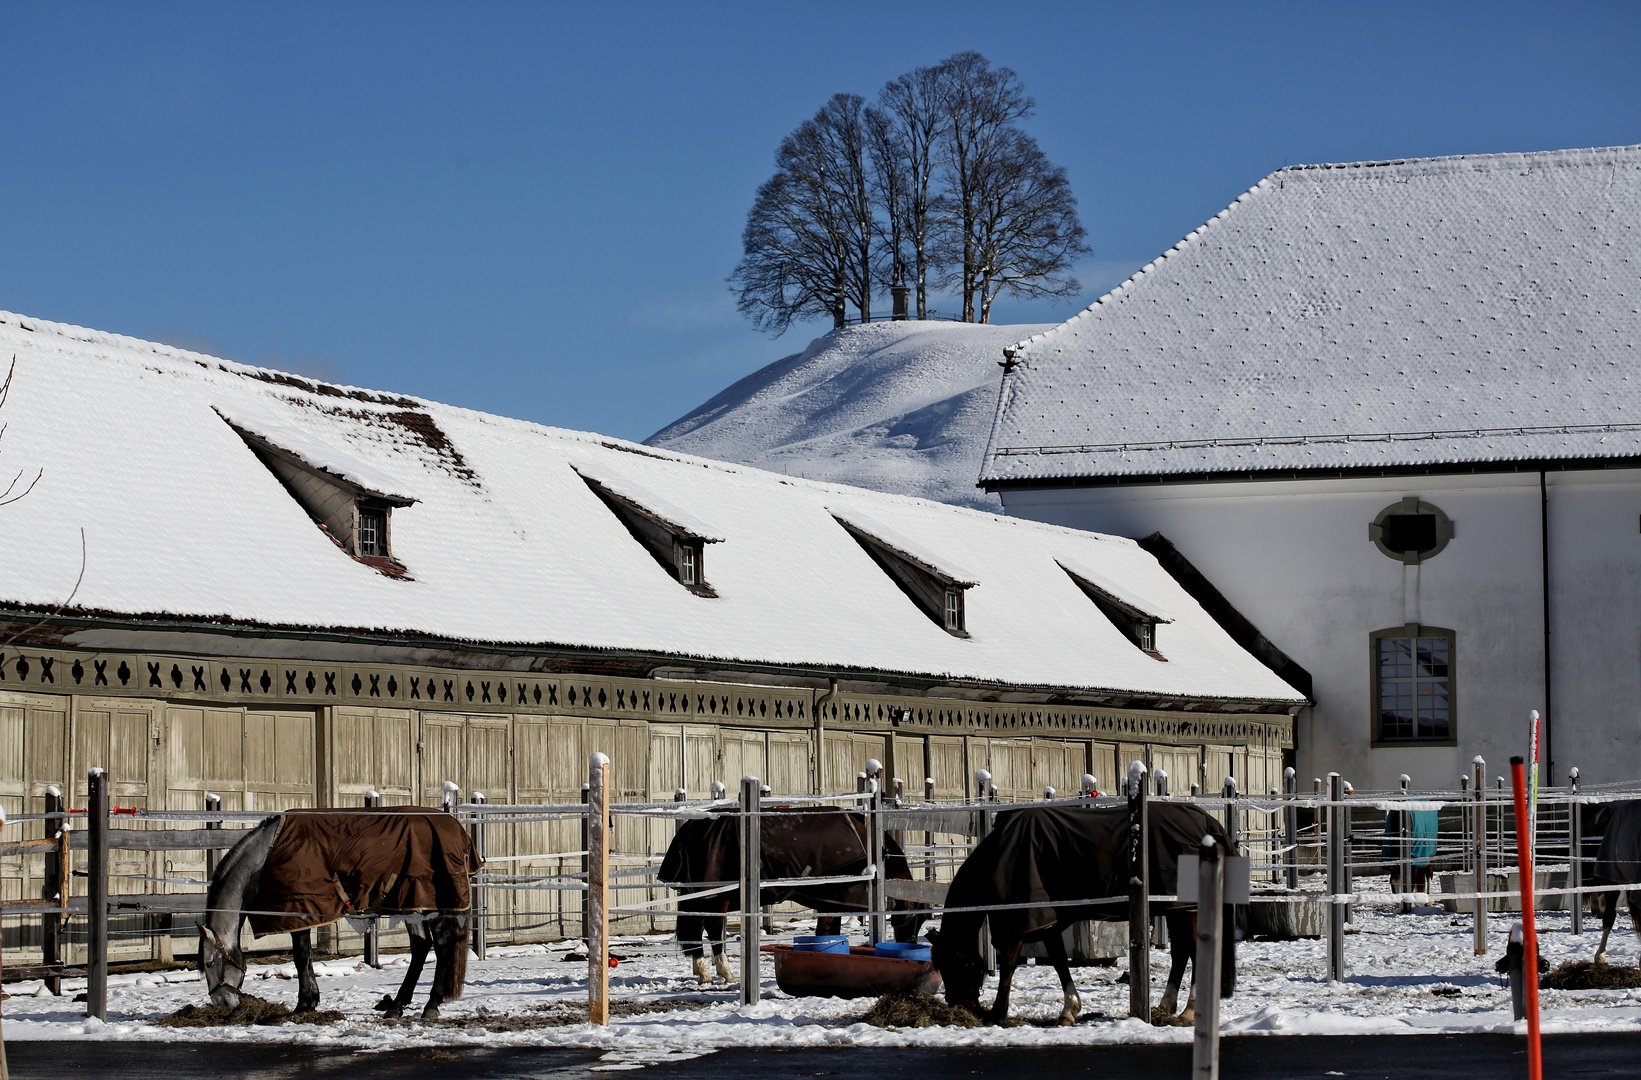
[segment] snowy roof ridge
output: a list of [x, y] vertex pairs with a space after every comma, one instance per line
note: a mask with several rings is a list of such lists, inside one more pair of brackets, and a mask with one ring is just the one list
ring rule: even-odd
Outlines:
[[1269, 174], [1153, 261], [1065, 323], [1012, 345], [984, 460], [981, 483], [1066, 477], [1149, 476], [1641, 457], [1641, 381], [1631, 378], [1640, 344], [1641, 144], [1611, 147], [1286, 166]]
[[1086, 308], [1070, 317], [1063, 323], [1008, 346], [1004, 356], [1014, 361], [1032, 344], [1054, 336], [1065, 326], [1092, 312], [1107, 301], [1120, 296], [1171, 255], [1182, 250], [1250, 198], [1286, 173], [1326, 170], [1372, 169], [1432, 165], [1449, 165], [1463, 162], [1491, 164], [1507, 160], [1533, 159], [1550, 162], [1607, 151], [1641, 151], [1641, 144], [1626, 144], [1622, 146], [1557, 149], [1559, 150], [1449, 155], [1333, 163], [1298, 163], [1284, 166], [1272, 172], [1234, 199], [1229, 204], [1154, 259], [1099, 297]]
[[[20, 329], [35, 320], [0, 315], [0, 356], [16, 354], [16, 377], [3, 412], [6, 467], [44, 466], [42, 482], [0, 516], [0, 605], [10, 610], [57, 610], [80, 574], [81, 529], [88, 554], [72, 614], [147, 625], [155, 620], [252, 628], [256, 633], [384, 636], [395, 641], [467, 643], [507, 650], [597, 650], [806, 671], [873, 672], [918, 680], [1126, 697], [1166, 703], [1244, 702], [1281, 710], [1301, 699], [1222, 630], [1149, 555], [1132, 542], [921, 499], [808, 480], [456, 407], [365, 391], [355, 400], [254, 376], [254, 369], [114, 335]], [[224, 416], [322, 466], [415, 494], [418, 501], [392, 511], [391, 555], [409, 574], [394, 580], [341, 552]], [[983, 581], [966, 596], [969, 638], [955, 638], [915, 608], [894, 580], [832, 515], [883, 523], [908, 550], [935, 552], [939, 568], [974, 567]], [[653, 509], [712, 525], [714, 599], [683, 589], [573, 466], [610, 476]], [[1178, 614], [1168, 665], [1155, 664], [1087, 603], [1055, 558], [1077, 559]]]

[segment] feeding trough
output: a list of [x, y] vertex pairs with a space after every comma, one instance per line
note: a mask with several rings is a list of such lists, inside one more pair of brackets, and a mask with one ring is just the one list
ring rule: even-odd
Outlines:
[[823, 952], [798, 950], [787, 944], [762, 945], [762, 951], [772, 954], [778, 988], [792, 996], [837, 997], [841, 998], [872, 997], [894, 992], [936, 993], [941, 984], [941, 976], [932, 962], [878, 955], [872, 946], [853, 946], [846, 952]]

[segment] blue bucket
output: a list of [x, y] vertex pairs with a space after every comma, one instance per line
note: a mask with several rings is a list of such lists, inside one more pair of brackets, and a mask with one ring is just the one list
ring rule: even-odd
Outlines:
[[793, 938], [793, 951], [815, 952], [841, 954], [849, 955], [850, 949], [848, 939], [846, 935], [831, 935], [803, 936], [799, 935]]
[[880, 957], [925, 962], [932, 962], [932, 948], [929, 944], [913, 943], [881, 942], [875, 946], [874, 955]]

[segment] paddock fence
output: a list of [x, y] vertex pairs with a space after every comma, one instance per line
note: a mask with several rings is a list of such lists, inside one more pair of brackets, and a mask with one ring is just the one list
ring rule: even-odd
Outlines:
[[[495, 804], [446, 782], [441, 807], [466, 825], [485, 863], [473, 883], [472, 948], [482, 960], [492, 946], [545, 940], [578, 943], [586, 950], [590, 1018], [608, 1020], [611, 943], [671, 929], [681, 896], [730, 895], [727, 915], [739, 944], [741, 997], [750, 1003], [762, 993], [761, 945], [778, 941], [764, 889], [858, 882], [867, 886], [868, 909], [817, 913], [858, 918], [869, 940], [885, 940], [894, 915], [1032, 908], [1026, 903], [959, 909], [946, 907], [946, 891], [954, 873], [1003, 813], [1044, 805], [1122, 807], [1138, 821], [1156, 801], [1193, 804], [1219, 819], [1250, 862], [1251, 887], [1236, 916], [1244, 933], [1327, 938], [1326, 977], [1342, 981], [1348, 973], [1344, 928], [1362, 911], [1393, 915], [1436, 906], [1471, 919], [1477, 956], [1498, 945], [1508, 925], [1489, 937], [1489, 916], [1514, 911], [1520, 890], [1512, 795], [1479, 758], [1459, 788], [1439, 791], [1356, 791], [1336, 772], [1302, 790], [1289, 768], [1282, 791], [1243, 794], [1230, 779], [1214, 794], [1169, 792], [1167, 773], [1134, 761], [1117, 794], [1102, 792], [1091, 775], [1070, 798], [1048, 788], [1033, 802], [1002, 800], [986, 771], [976, 771], [970, 791], [941, 796], [931, 787], [911, 794], [873, 759], [857, 774], [855, 791], [773, 798], [755, 776], [744, 777], [734, 789], [716, 781], [707, 800], [615, 802], [610, 759], [599, 753], [592, 759], [579, 803]], [[85, 971], [88, 1014], [106, 1018], [108, 967], [124, 946], [194, 937], [216, 858], [268, 812], [224, 811], [210, 798], [204, 810], [153, 810], [112, 806], [110, 777], [94, 768], [88, 776], [86, 807], [71, 808], [56, 788], [48, 789], [45, 813], [17, 815], [4, 824], [43, 832], [38, 838], [0, 841], [0, 857], [39, 859], [45, 895], [0, 903], [6, 925], [36, 924], [42, 941], [41, 963], [6, 968], [5, 978], [40, 977], [57, 993], [65, 976]], [[865, 870], [859, 874], [764, 878], [758, 827], [741, 827], [740, 878], [733, 881], [661, 882], [659, 865], [680, 822], [724, 815], [755, 825], [764, 814], [810, 805], [848, 808], [865, 817]], [[1599, 806], [1641, 796], [1641, 783], [1581, 786], [1573, 769], [1569, 785], [1541, 789], [1528, 827], [1536, 911], [1569, 911], [1568, 931], [1582, 933], [1584, 897], [1611, 888], [1587, 884], [1595, 861]], [[1167, 943], [1147, 904], [1175, 900], [1144, 885], [1133, 893], [1079, 900], [1080, 905], [1128, 905], [1127, 933], [1087, 933], [1072, 947], [1087, 959], [1129, 959], [1136, 1015], [1149, 1016], [1149, 949]], [[380, 949], [403, 944], [403, 931], [370, 917], [328, 927], [330, 951], [360, 952], [368, 965], [380, 966]], [[899, 842], [913, 874], [910, 880], [888, 878], [884, 853], [889, 835]], [[123, 855], [164, 853], [163, 859], [134, 862]], [[362, 806], [381, 805], [367, 792]]]

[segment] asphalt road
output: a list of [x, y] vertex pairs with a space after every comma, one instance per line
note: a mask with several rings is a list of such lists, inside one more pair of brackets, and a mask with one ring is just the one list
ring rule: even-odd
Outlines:
[[[591, 1072], [602, 1061], [599, 1051], [456, 1047], [359, 1054], [344, 1050], [260, 1044], [73, 1042], [16, 1042], [5, 1048], [11, 1075], [19, 1080], [79, 1080], [116, 1074], [123, 1080], [215, 1080], [220, 1077], [256, 1076], [257, 1080], [531, 1080], [611, 1080], [609, 1072]], [[881, 1080], [894, 1075], [980, 1077], [989, 1080], [1033, 1080], [1140, 1076], [1152, 1080], [1186, 1079], [1191, 1071], [1189, 1045], [986, 1049], [879, 1049], [723, 1050], [700, 1057], [645, 1066], [640, 1071], [647, 1080], [720, 1080], [733, 1076], [786, 1080]], [[1223, 1040], [1221, 1075], [1227, 1080], [1307, 1080], [1340, 1076], [1355, 1080], [1457, 1080], [1526, 1077], [1524, 1040], [1506, 1035], [1404, 1035], [1369, 1037], [1242, 1037]], [[1641, 1077], [1641, 1034], [1550, 1035], [1544, 1039], [1545, 1075], [1553, 1077]]]

